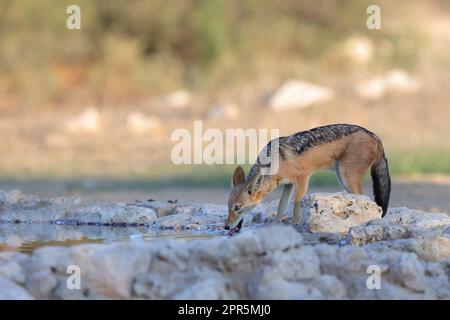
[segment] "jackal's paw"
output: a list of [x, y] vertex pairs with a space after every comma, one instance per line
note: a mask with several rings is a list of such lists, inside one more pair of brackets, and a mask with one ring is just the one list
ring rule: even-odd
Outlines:
[[288, 217], [283, 217], [280, 222], [285, 224], [289, 224], [290, 222], [290, 218]]
[[300, 219], [291, 218], [290, 220], [290, 224], [294, 226], [295, 226], [299, 225], [300, 221]]
[[285, 216], [284, 216], [280, 218], [276, 217], [274, 217], [273, 222], [274, 223], [289, 223], [289, 217]]

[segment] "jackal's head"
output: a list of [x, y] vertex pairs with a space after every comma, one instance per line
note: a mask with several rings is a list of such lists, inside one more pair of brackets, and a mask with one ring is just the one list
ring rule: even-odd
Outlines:
[[245, 174], [242, 167], [238, 166], [234, 172], [232, 180], [232, 189], [228, 201], [228, 217], [225, 225], [225, 229], [232, 229], [236, 227], [241, 228], [243, 213], [261, 201], [266, 194], [260, 190], [264, 180], [264, 176], [257, 174], [251, 179], [248, 181], [245, 180]]

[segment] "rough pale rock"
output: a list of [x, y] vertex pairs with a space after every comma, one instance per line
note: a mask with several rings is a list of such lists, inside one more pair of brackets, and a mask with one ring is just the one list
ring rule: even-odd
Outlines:
[[0, 255], [0, 277], [2, 276], [8, 278], [13, 281], [17, 283], [24, 284], [26, 277], [25, 271], [21, 264], [22, 260], [23, 262], [27, 258], [20, 254], [11, 252], [5, 252]]
[[41, 200], [35, 197], [21, 194], [20, 191], [14, 190], [6, 193], [0, 191], [0, 222], [50, 223], [61, 225], [95, 225], [128, 226], [148, 226], [157, 228], [179, 230], [184, 229], [213, 228], [222, 227], [227, 213], [226, 206], [220, 206], [211, 204], [179, 203], [152, 201], [131, 203], [87, 204], [77, 197], [65, 198], [53, 198]]
[[381, 208], [376, 205], [372, 200], [366, 196], [356, 195], [341, 193], [335, 194], [319, 193], [306, 196], [302, 202], [302, 209], [301, 224], [307, 231], [320, 232], [347, 233], [350, 228], [365, 222], [381, 218]]
[[12, 281], [4, 277], [0, 276], [0, 300], [32, 300], [33, 298], [26, 290]]
[[[26, 285], [14, 283], [11, 279], [7, 280], [6, 290], [17, 290], [17, 286], [38, 299], [126, 299], [130, 298], [171, 299], [336, 299], [356, 298], [379, 299], [401, 299], [405, 298], [432, 299], [450, 298], [449, 261], [439, 262], [423, 261], [415, 253], [398, 251], [380, 252], [370, 246], [365, 247], [347, 246], [341, 248], [335, 245], [321, 244], [313, 246], [304, 244], [301, 234], [290, 226], [277, 225], [245, 230], [242, 234], [232, 238], [221, 237], [191, 241], [170, 240], [166, 241], [113, 243], [104, 245], [82, 245], [62, 248], [50, 247], [37, 250], [30, 256], [16, 254], [8, 260], [0, 258], [0, 267], [18, 259], [27, 271]], [[67, 277], [66, 268], [70, 265], [79, 265], [81, 272], [81, 290], [69, 290], [66, 286]], [[367, 287], [369, 266], [377, 266], [380, 270], [381, 288], [372, 290]], [[17, 277], [8, 272], [11, 277]]]
[[178, 292], [171, 296], [171, 298], [176, 299], [187, 300], [192, 299], [196, 300], [197, 299], [201, 300], [210, 299], [208, 300], [215, 299], [213, 300], [221, 299], [219, 300], [228, 299], [238, 299], [237, 293], [232, 290], [227, 289], [231, 285], [225, 281], [219, 274], [214, 277], [209, 276], [202, 281], [197, 282], [190, 286]]
[[[78, 198], [54, 198], [41, 200], [35, 197], [22, 194], [16, 190], [6, 193], [0, 192], [0, 222], [52, 223], [58, 225], [80, 226], [78, 225], [140, 226], [172, 230], [206, 230], [222, 229], [228, 212], [226, 205], [219, 205], [196, 203], [177, 203], [157, 201], [148, 201], [132, 203], [87, 204]], [[308, 231], [330, 233], [346, 233], [349, 228], [370, 220], [379, 218], [381, 214], [379, 207], [366, 196], [342, 194], [315, 194], [309, 195], [304, 198], [301, 224]], [[268, 203], [263, 203], [257, 206], [244, 216], [244, 225], [273, 222], [279, 200]], [[292, 202], [286, 210], [287, 216], [292, 216]]]
[[139, 245], [129, 246], [125, 243], [120, 243], [115, 246], [94, 245], [74, 247], [70, 253], [73, 260], [73, 264], [79, 266], [85, 279], [85, 283], [84, 290], [88, 290], [90, 294], [99, 296], [103, 298], [124, 299], [129, 299], [131, 295], [132, 280], [138, 274], [147, 270], [151, 262], [151, 255]]
[[[225, 206], [202, 204], [158, 202], [154, 201], [125, 204], [88, 205], [75, 198], [59, 198], [43, 200], [14, 191], [0, 194], [0, 242], [14, 246], [33, 239], [32, 235], [48, 240], [80, 239], [86, 234], [92, 239], [131, 239], [100, 244], [87, 244], [68, 246], [48, 246], [35, 250], [30, 255], [0, 251], [0, 298], [13, 299], [288, 299], [450, 299], [450, 218], [445, 214], [414, 211], [406, 208], [391, 208], [385, 218], [379, 219], [380, 209], [366, 197], [341, 194], [321, 194], [308, 196], [304, 202], [302, 225], [298, 227], [272, 223], [278, 201], [259, 205], [244, 216], [245, 226], [237, 236], [225, 237], [220, 231], [213, 237], [187, 241], [180, 239], [162, 239], [146, 241], [131, 236], [156, 229], [222, 230], [227, 211]], [[69, 266], [79, 267], [81, 279], [81, 289], [68, 289]], [[374, 272], [379, 272], [380, 288], [370, 286]], [[129, 225], [131, 220], [134, 227], [118, 228], [111, 225]], [[11, 221], [28, 221], [11, 225]], [[57, 221], [78, 221], [72, 224]]]
[[449, 238], [450, 236], [447, 231], [450, 226], [450, 216], [444, 213], [429, 213], [415, 210], [411, 210], [407, 208], [391, 208], [383, 219], [379, 219], [367, 222], [357, 226], [352, 227], [349, 232], [349, 235], [353, 244], [363, 244], [385, 240], [389, 240], [415, 238], [433, 238], [444, 237], [441, 241], [446, 242], [445, 238]]

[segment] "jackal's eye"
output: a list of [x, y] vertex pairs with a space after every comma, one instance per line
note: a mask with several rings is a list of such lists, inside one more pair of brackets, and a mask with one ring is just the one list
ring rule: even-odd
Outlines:
[[247, 192], [250, 196], [252, 192], [251, 191], [251, 190], [248, 190]]
[[234, 210], [237, 211], [243, 206], [241, 205], [235, 205]]

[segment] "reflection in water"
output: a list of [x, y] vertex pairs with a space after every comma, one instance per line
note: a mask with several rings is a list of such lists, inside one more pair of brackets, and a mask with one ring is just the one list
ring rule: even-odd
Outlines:
[[30, 254], [36, 249], [46, 246], [68, 246], [77, 244], [96, 243], [108, 243], [116, 241], [137, 241], [135, 240], [150, 241], [165, 238], [171, 238], [183, 240], [188, 240], [219, 236], [223, 236], [224, 232], [220, 230], [177, 231], [167, 230], [155, 230], [150, 228], [140, 227], [117, 227], [95, 226], [67, 226], [43, 224], [32, 224], [24, 223], [22, 224], [0, 224], [0, 251], [12, 251]]
[[0, 244], [0, 251], [12, 251], [30, 254], [36, 249], [41, 247], [48, 246], [68, 246], [76, 244], [91, 243], [103, 243], [103, 240], [95, 240], [84, 237], [81, 239], [75, 240], [53, 241], [46, 241], [38, 240], [26, 241], [22, 243], [17, 245], [13, 245], [6, 243]]

